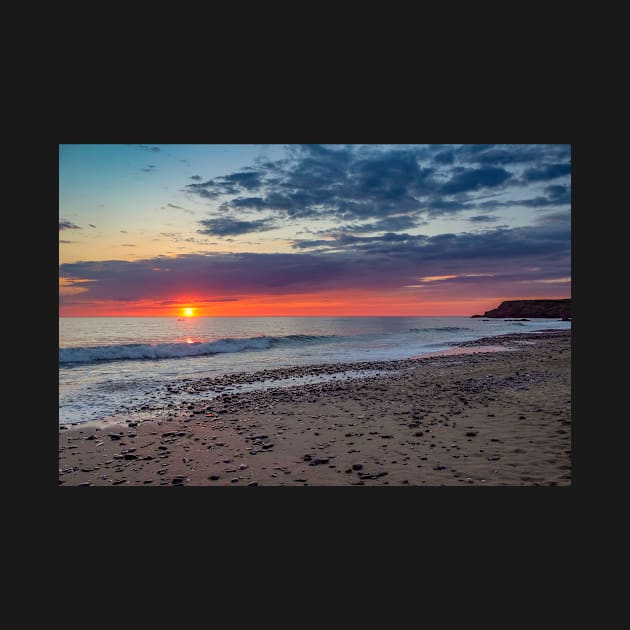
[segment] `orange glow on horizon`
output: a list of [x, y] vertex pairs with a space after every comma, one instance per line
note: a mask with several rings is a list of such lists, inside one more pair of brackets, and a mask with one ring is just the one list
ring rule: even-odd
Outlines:
[[[284, 295], [247, 295], [237, 299], [217, 301], [200, 296], [186, 300], [195, 307], [166, 305], [159, 301], [118, 302], [110, 301], [64, 304], [60, 306], [59, 316], [68, 316], [167, 317], [195, 317], [318, 316], [322, 317], [385, 316], [472, 316], [497, 307], [502, 301], [512, 299], [543, 299], [538, 295], [496, 296], [479, 298], [457, 299], [421, 297], [408, 290], [402, 291], [393, 291], [376, 294], [368, 291], [331, 291], [323, 293], [308, 293]], [[567, 295], [543, 296], [544, 299], [562, 299]]]

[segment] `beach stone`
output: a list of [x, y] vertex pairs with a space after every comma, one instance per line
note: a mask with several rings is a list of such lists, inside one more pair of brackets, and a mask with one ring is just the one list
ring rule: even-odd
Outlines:
[[174, 485], [182, 485], [186, 478], [183, 476], [176, 476], [178, 477], [174, 477], [171, 482]]
[[469, 431], [470, 432], [466, 432], [465, 436], [468, 437], [473, 437], [477, 436], [477, 432]]
[[121, 435], [115, 434], [110, 434], [109, 436], [111, 440], [119, 440], [121, 439]]
[[208, 476], [208, 479], [215, 481], [220, 479], [220, 476], [215, 474]]
[[361, 470], [363, 469], [363, 465], [361, 464], [353, 464], [352, 467], [353, 470]]
[[246, 485], [249, 487], [257, 486], [259, 485], [258, 482], [254, 481], [249, 483]]

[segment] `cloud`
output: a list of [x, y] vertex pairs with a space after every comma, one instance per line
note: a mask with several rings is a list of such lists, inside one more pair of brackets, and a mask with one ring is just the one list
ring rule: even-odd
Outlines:
[[519, 200], [517, 203], [524, 206], [537, 208], [541, 207], [563, 205], [571, 203], [571, 193], [568, 186], [558, 185], [554, 185], [548, 186], [544, 189], [546, 196], [539, 196], [534, 198]]
[[[376, 231], [389, 228], [375, 224], [390, 217], [397, 217], [403, 230], [422, 225], [423, 220], [472, 209], [483, 210], [515, 205], [519, 202], [506, 199], [482, 200], [488, 193], [503, 194], [529, 183], [522, 178], [523, 171], [535, 179], [550, 175], [559, 159], [571, 159], [568, 145], [403, 145], [368, 146], [358, 145], [329, 146], [319, 145], [289, 145], [285, 158], [277, 160], [258, 159], [252, 167], [204, 181], [198, 176], [184, 187], [184, 192], [214, 203], [214, 219], [233, 212], [238, 219], [243, 212], [260, 214], [264, 219], [289, 220], [309, 219], [335, 221], [341, 224], [352, 222]], [[533, 208], [544, 202], [531, 197], [528, 202]], [[560, 199], [547, 197], [555, 204]]]
[[157, 166], [150, 164], [141, 170], [148, 173], [154, 172]]
[[143, 144], [139, 144], [135, 146], [142, 150], [154, 153], [160, 152], [160, 148], [156, 146], [152, 146]]
[[476, 223], [487, 222], [496, 222], [499, 218], [491, 215], [483, 214], [481, 215], [477, 215], [469, 217], [468, 216], [468, 220]]
[[216, 236], [223, 236], [238, 235], [247, 233], [264, 231], [274, 229], [276, 226], [271, 220], [265, 219], [250, 221], [227, 218], [217, 218], [215, 219], [205, 219], [198, 222], [204, 227], [198, 231], [198, 233]]
[[134, 244], [121, 244], [122, 247], [136, 247], [136, 245]]
[[125, 230], [120, 230], [120, 233], [127, 234], [125, 233], [129, 233]]
[[68, 220], [60, 220], [59, 223], [59, 231], [70, 229], [83, 229]]
[[190, 179], [198, 181], [201, 181], [202, 179], [202, 177], [198, 175], [192, 175], [194, 176], [190, 176], [189, 180]]
[[92, 224], [87, 224], [90, 226], [88, 227], [95, 228], [96, 228], [96, 225]]
[[399, 216], [393, 216], [384, 218], [372, 223], [354, 224], [348, 224], [342, 228], [343, 231], [358, 232], [360, 233], [385, 231], [390, 232], [409, 229], [415, 227], [424, 223], [416, 217], [407, 215], [401, 215]]
[[[186, 300], [187, 303], [194, 304], [209, 304], [223, 302], [232, 302], [239, 301], [239, 298], [227, 297], [216, 297], [218, 298], [206, 299], [190, 299]], [[164, 300], [159, 302], [160, 305], [180, 305], [182, 301], [180, 300]]]
[[74, 243], [77, 241], [68, 240], [64, 240], [60, 239], [59, 242], [61, 244], [67, 244]]
[[463, 164], [498, 165], [519, 165], [528, 164], [538, 166], [546, 162], [570, 159], [570, 145], [532, 144], [517, 144], [499, 145], [488, 144], [484, 145], [464, 145], [455, 149], [454, 154], [456, 161]]
[[542, 215], [538, 217], [536, 223], [539, 225], [550, 225], [552, 224], [565, 226], [567, 230], [570, 229], [571, 220], [571, 216], [570, 212], [565, 211], [563, 212], [554, 212]]
[[[169, 207], [180, 210], [188, 214], [194, 215], [195, 213], [194, 211], [171, 203], [167, 203], [167, 207]], [[161, 208], [165, 209], [164, 207]]]
[[452, 150], [448, 150], [440, 152], [434, 155], [434, 160], [441, 164], [452, 164], [455, 160], [455, 152]]
[[503, 168], [491, 167], [485, 167], [477, 169], [467, 169], [455, 170], [454, 176], [440, 188], [442, 193], [453, 194], [478, 190], [484, 188], [495, 187], [501, 185], [511, 178], [511, 174]]
[[[244, 299], [248, 296], [264, 294], [272, 296], [315, 292], [369, 290], [384, 294], [390, 291], [421, 291], [424, 298], [455, 299], [522, 295], [520, 286], [542, 297], [555, 295], [566, 285], [543, 281], [569, 277], [571, 273], [570, 229], [569, 212], [540, 217], [538, 225], [515, 228], [500, 227], [462, 234], [419, 235], [390, 233], [363, 236], [338, 232], [322, 239], [294, 242], [295, 251], [291, 253], [219, 253], [166, 256], [134, 261], [113, 260], [64, 264], [64, 277], [87, 280], [86, 291], [72, 298], [86, 302], [95, 301], [172, 300], [179, 295], [190, 295], [202, 299]], [[530, 284], [520, 285], [526, 279]]]
[[523, 179], [527, 182], [542, 181], [554, 179], [571, 173], [571, 163], [557, 163], [555, 164], [549, 164], [536, 168], [528, 168], [523, 174]]
[[256, 168], [186, 186], [187, 192], [212, 200], [224, 199], [220, 210], [267, 212], [279, 218], [315, 218], [332, 217], [340, 220], [373, 219], [419, 209], [420, 205], [416, 195], [431, 189], [430, 179], [434, 169], [422, 167], [417, 158], [418, 149], [391, 149], [386, 151], [345, 147], [335, 149], [317, 145], [289, 146], [289, 158], [273, 162], [261, 160]]
[[544, 188], [549, 200], [554, 204], [563, 204], [571, 202], [571, 192], [569, 187], [565, 185], [551, 185]]
[[424, 264], [433, 261], [474, 261], [483, 259], [494, 261], [516, 257], [557, 256], [563, 258], [570, 255], [570, 223], [558, 221], [557, 217], [552, 221], [540, 221], [537, 226], [516, 228], [497, 227], [480, 232], [453, 234], [441, 234], [433, 236], [389, 233], [379, 236], [358, 236], [341, 233], [334, 234], [328, 239], [316, 240], [295, 240], [292, 245], [295, 249], [302, 250], [318, 248], [326, 252], [342, 252], [348, 255], [352, 252], [369, 260], [380, 261], [384, 258], [398, 261], [402, 265]]

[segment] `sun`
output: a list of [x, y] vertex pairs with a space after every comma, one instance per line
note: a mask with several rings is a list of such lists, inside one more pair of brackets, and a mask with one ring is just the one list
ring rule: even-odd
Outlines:
[[192, 317], [194, 313], [193, 314], [193, 309], [188, 307], [183, 309], [183, 312], [186, 317]]

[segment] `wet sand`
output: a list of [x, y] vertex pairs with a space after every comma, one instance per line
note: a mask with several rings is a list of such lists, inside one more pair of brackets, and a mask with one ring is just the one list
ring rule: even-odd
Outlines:
[[[159, 406], [115, 421], [59, 427], [59, 484], [63, 486], [244, 486], [413, 485], [417, 486], [468, 485], [571, 485], [571, 332], [551, 331], [542, 333], [512, 334], [464, 343], [447, 353], [398, 361], [303, 367], [262, 372], [260, 379], [284, 379], [323, 374], [331, 375], [327, 382], [237, 393], [226, 388], [251, 380], [251, 375], [239, 374], [174, 384]], [[351, 380], [332, 377], [341, 370], [380, 370], [380, 375]], [[175, 395], [183, 390], [194, 396], [192, 402], [175, 403]], [[208, 393], [224, 392], [214, 399]]]

